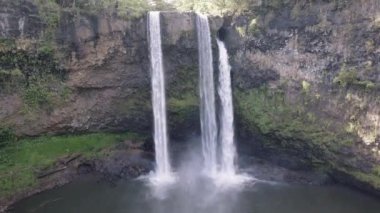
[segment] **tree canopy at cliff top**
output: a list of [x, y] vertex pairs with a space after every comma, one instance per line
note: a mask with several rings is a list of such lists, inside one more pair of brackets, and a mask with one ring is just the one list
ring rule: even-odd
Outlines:
[[72, 8], [88, 10], [98, 10], [106, 8], [116, 8], [121, 15], [131, 17], [135, 17], [141, 15], [146, 12], [152, 10], [163, 10], [194, 11], [210, 14], [217, 15], [228, 13], [239, 13], [247, 9], [251, 6], [256, 4], [259, 0], [33, 0], [42, 5], [55, 3], [68, 8]]

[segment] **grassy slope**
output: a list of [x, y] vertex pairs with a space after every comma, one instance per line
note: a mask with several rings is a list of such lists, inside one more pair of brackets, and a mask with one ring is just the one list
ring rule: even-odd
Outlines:
[[92, 134], [76, 136], [67, 136], [43, 137], [32, 139], [25, 139], [19, 141], [13, 145], [0, 150], [0, 197], [4, 197], [37, 185], [36, 172], [40, 169], [52, 165], [58, 158], [75, 153], [80, 153], [86, 157], [95, 157], [98, 155], [100, 150], [113, 145], [127, 139], [134, 139], [138, 137], [137, 135], [129, 133], [121, 134], [109, 134], [100, 133], [96, 134]]

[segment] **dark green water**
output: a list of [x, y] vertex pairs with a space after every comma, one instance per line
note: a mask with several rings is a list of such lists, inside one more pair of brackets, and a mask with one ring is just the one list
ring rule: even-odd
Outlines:
[[380, 213], [380, 200], [349, 189], [337, 186], [321, 187], [261, 183], [249, 184], [236, 188], [223, 189], [215, 186], [209, 181], [203, 178], [189, 178], [179, 183], [168, 187], [160, 188], [149, 186], [146, 182], [137, 180], [120, 182], [113, 186], [104, 182], [99, 182], [93, 179], [79, 181], [32, 197], [17, 204], [11, 212], [18, 213], [26, 213], [30, 212], [37, 213], [103, 213], [107, 212], [112, 213]]

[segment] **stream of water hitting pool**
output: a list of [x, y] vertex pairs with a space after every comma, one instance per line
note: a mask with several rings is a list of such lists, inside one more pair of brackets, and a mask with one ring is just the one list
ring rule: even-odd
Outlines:
[[211, 177], [217, 175], [217, 128], [216, 117], [215, 102], [214, 79], [213, 59], [211, 41], [211, 37], [209, 23], [207, 16], [199, 14], [198, 13], [196, 21], [198, 41], [199, 69], [200, 81], [199, 85], [200, 93], [200, 113], [201, 129], [202, 149], [204, 160], [204, 172]]
[[151, 179], [156, 182], [172, 182], [174, 178], [171, 169], [168, 147], [167, 124], [166, 109], [165, 86], [164, 70], [163, 65], [162, 52], [161, 35], [160, 16], [160, 12], [149, 12], [148, 17], [149, 17], [148, 24], [151, 66], [152, 84], [152, 100], [154, 120], [154, 137], [155, 147], [156, 169], [154, 174]]

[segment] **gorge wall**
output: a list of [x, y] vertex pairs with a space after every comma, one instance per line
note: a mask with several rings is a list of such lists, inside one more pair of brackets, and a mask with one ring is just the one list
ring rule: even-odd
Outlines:
[[[317, 169], [329, 173], [339, 180], [376, 193], [380, 192], [380, 67], [379, 63], [380, 25], [380, 4], [375, 0], [363, 1], [263, 1], [239, 15], [211, 18], [212, 31], [227, 43], [231, 59], [239, 151], [258, 156], [293, 169]], [[150, 76], [148, 52], [146, 18], [140, 17], [131, 19], [123, 18], [111, 10], [98, 13], [67, 9], [63, 3], [57, 10], [57, 16], [47, 14], [37, 5], [29, 1], [12, 1], [0, 0], [0, 128], [10, 129], [20, 136], [35, 136], [43, 134], [61, 134], [106, 131], [135, 131], [151, 135], [152, 116], [150, 90]], [[182, 137], [199, 131], [198, 68], [198, 55], [194, 13], [164, 12], [162, 18], [163, 48], [167, 82], [168, 120], [172, 137]], [[217, 51], [214, 43], [216, 60]]]
[[[122, 18], [110, 11], [105, 11], [97, 15], [82, 11], [60, 10], [59, 18], [53, 26], [49, 26], [51, 20], [46, 20], [38, 11], [38, 7], [29, 1], [17, 1], [12, 3], [1, 0], [0, 5], [2, 9], [0, 18], [1, 50], [1, 67], [0, 118], [3, 128], [10, 128], [19, 136], [35, 136], [43, 134], [57, 134], [104, 131], [123, 131], [127, 130], [150, 134], [152, 122], [150, 74], [147, 33], [146, 17], [128, 19]], [[195, 26], [195, 13], [163, 13], [162, 18], [165, 58], [165, 67], [167, 71], [169, 118], [170, 125], [178, 136], [183, 135], [184, 130], [197, 131], [198, 121], [198, 90], [196, 85], [198, 80], [197, 49]]]
[[350, 183], [369, 190], [378, 191], [380, 184], [379, 162], [380, 156], [379, 148], [380, 136], [380, 74], [379, 55], [380, 29], [379, 25], [380, 5], [378, 1], [276, 1], [267, 2], [241, 16], [227, 18], [225, 24], [220, 33], [229, 46], [233, 71], [235, 95], [236, 113], [239, 118], [238, 128], [242, 151], [250, 150], [254, 153], [283, 165], [297, 169], [312, 167], [328, 172], [341, 181]]

